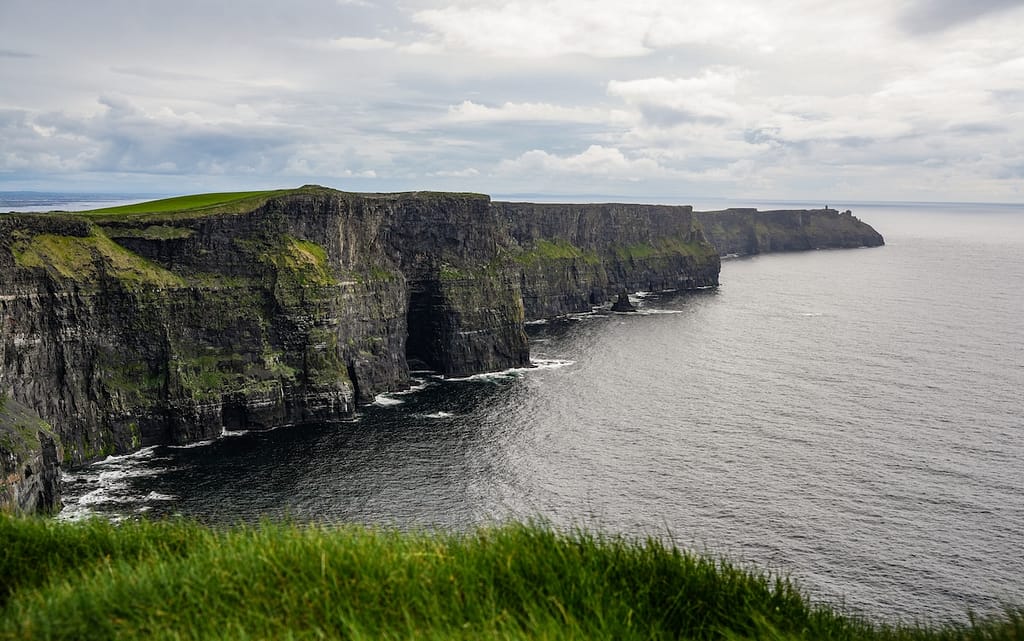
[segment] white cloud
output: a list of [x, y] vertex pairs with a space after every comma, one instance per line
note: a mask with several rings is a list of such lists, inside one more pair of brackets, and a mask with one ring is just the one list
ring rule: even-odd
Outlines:
[[323, 42], [323, 48], [345, 51], [376, 51], [387, 50], [396, 48], [396, 44], [388, 40], [374, 37], [372, 38], [352, 36], [334, 38]]
[[[151, 176], [155, 190], [177, 181], [219, 181], [219, 187], [341, 180], [347, 188], [417, 189], [423, 180], [480, 190], [540, 189], [602, 191], [612, 182], [625, 193], [743, 193], [749, 190], [776, 197], [803, 197], [842, 187], [853, 197], [907, 194], [917, 199], [926, 184], [932, 198], [1003, 200], [1018, 198], [1024, 166], [1024, 42], [1019, 35], [1024, 6], [1012, 0], [987, 0], [957, 9], [944, 0], [694, 0], [614, 0], [295, 0], [286, 15], [270, 2], [252, 0], [226, 31], [223, 10], [209, 3], [106, 5], [69, 3], [60, 22], [49, 21], [45, 3], [5, 4], [0, 25], [0, 83], [0, 187], [54, 184], [84, 173], [116, 190], [126, 176]], [[924, 26], [908, 23], [911, 14], [928, 18]]]
[[609, 110], [597, 108], [568, 107], [546, 103], [515, 103], [507, 102], [497, 107], [491, 107], [465, 99], [461, 104], [449, 106], [447, 116], [448, 121], [465, 123], [480, 122], [534, 121], [585, 123], [616, 123], [628, 119], [628, 114], [620, 110]]
[[542, 150], [532, 150], [524, 153], [514, 160], [503, 161], [500, 166], [500, 170], [512, 173], [527, 173], [550, 172], [602, 177], [614, 179], [635, 181], [648, 177], [662, 176], [669, 172], [650, 158], [629, 158], [618, 149], [596, 145], [592, 145], [579, 154], [564, 156], [554, 155]]
[[736, 119], [744, 110], [734, 99], [739, 81], [745, 73], [737, 68], [705, 69], [700, 76], [685, 78], [671, 78], [658, 77], [624, 81], [611, 80], [606, 88], [610, 95], [621, 97], [626, 102], [639, 108], [650, 119], [656, 120], [687, 121], [700, 119], [711, 120]]
[[460, 170], [445, 170], [427, 173], [428, 176], [436, 177], [457, 178], [473, 178], [479, 176], [480, 174], [479, 170], [472, 167]]
[[605, 58], [644, 56], [652, 51], [644, 42], [644, 36], [651, 22], [651, 15], [639, 8], [607, 0], [565, 0], [557, 2], [540, 0], [526, 0], [507, 2], [492, 0], [470, 5], [452, 5], [437, 9], [427, 9], [413, 13], [413, 20], [432, 31], [436, 47], [452, 50], [468, 50], [492, 56], [534, 58], [577, 54]]

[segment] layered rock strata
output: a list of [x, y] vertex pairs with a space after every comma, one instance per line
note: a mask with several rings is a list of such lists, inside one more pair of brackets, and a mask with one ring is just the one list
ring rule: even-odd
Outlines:
[[[624, 291], [703, 288], [717, 285], [720, 261], [690, 207], [627, 205], [546, 205], [492, 202], [486, 195], [445, 193], [353, 194], [312, 186], [181, 211], [157, 207], [140, 213], [10, 214], [0, 218], [0, 508], [29, 512], [57, 506], [57, 462], [74, 465], [151, 444], [195, 442], [235, 428], [258, 429], [304, 422], [349, 420], [358, 403], [371, 401], [378, 393], [408, 387], [410, 366], [458, 376], [529, 365], [524, 321], [589, 310]], [[747, 238], [745, 217], [731, 213], [704, 223], [723, 238]], [[764, 238], [755, 231], [759, 251], [798, 247]]]
[[848, 210], [841, 213], [835, 209], [759, 211], [755, 209], [728, 209], [718, 211], [694, 212], [706, 237], [721, 255], [750, 255], [762, 253], [839, 248], [877, 247], [884, 244], [883, 237], [869, 225], [859, 220]]

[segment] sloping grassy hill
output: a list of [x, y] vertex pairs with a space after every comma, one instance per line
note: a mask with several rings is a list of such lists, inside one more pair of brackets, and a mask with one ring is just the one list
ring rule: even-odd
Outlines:
[[101, 522], [74, 524], [0, 516], [0, 639], [323, 639], [891, 639], [895, 640], [1024, 639], [1024, 617], [1011, 612], [1005, 620], [934, 629], [884, 627], [847, 617], [826, 607], [813, 606], [789, 581], [737, 568], [725, 562], [695, 556], [650, 540], [642, 544], [585, 534], [563, 535], [544, 527], [513, 525], [467, 535], [411, 534], [347, 527], [334, 530], [274, 524], [220, 531], [182, 522], [108, 524]]
[[254, 210], [262, 205], [272, 197], [299, 190], [287, 190], [278, 190], [197, 194], [79, 212], [74, 215], [85, 217], [95, 222], [115, 222], [120, 220], [163, 221], [221, 213], [242, 213]]

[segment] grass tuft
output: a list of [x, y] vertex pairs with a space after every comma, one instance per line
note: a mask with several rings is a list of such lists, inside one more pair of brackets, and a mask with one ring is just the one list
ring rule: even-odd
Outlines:
[[564, 534], [537, 525], [510, 525], [464, 535], [407, 533], [350, 527], [334, 529], [268, 523], [219, 531], [184, 522], [109, 524], [95, 521], [78, 524], [0, 517], [0, 586], [0, 638], [95, 639], [324, 639], [839, 639], [1022, 639], [1022, 614], [1009, 612], [1006, 619], [931, 630], [874, 626], [820, 606], [812, 606], [788, 580], [738, 568], [726, 562], [696, 556], [652, 540], [641, 543], [584, 533]]

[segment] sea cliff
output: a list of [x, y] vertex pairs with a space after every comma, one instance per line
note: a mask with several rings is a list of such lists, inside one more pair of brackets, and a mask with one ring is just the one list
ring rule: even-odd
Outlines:
[[[0, 509], [43, 512], [59, 505], [57, 464], [76, 465], [150, 444], [196, 442], [235, 428], [258, 429], [314, 421], [351, 420], [357, 404], [408, 386], [410, 368], [424, 367], [456, 377], [530, 364], [525, 321], [589, 310], [625, 291], [704, 288], [717, 285], [722, 252], [707, 239], [701, 223], [723, 238], [747, 238], [745, 217], [728, 215], [712, 221], [686, 207], [630, 205], [546, 205], [492, 202], [486, 195], [449, 193], [353, 194], [309, 185], [300, 189], [164, 201], [86, 213], [10, 214], [0, 218]], [[772, 218], [788, 232], [810, 226], [796, 212]], [[828, 246], [829, 227], [814, 222], [812, 246]], [[759, 251], [806, 248], [775, 241], [756, 245]]]
[[694, 212], [706, 237], [722, 256], [822, 249], [870, 247], [884, 245], [884, 239], [877, 231], [854, 216], [849, 210], [842, 212], [829, 208], [814, 210], [781, 210], [759, 211], [755, 209], [734, 208], [718, 211]]

